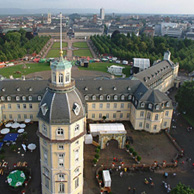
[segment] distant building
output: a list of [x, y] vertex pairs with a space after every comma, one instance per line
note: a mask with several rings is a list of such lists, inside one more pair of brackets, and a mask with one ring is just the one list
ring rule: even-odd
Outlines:
[[51, 24], [52, 21], [51, 17], [51, 13], [48, 13], [47, 20], [47, 24]]
[[114, 27], [110, 26], [108, 30], [108, 31], [107, 35], [110, 35], [111, 36], [114, 31], [117, 30], [122, 34], [125, 34], [123, 35], [127, 36], [128, 32], [131, 36], [133, 32], [136, 36], [139, 36], [139, 28], [135, 27], [124, 27], [120, 28], [118, 27]]
[[105, 18], [105, 12], [104, 8], [101, 8], [100, 11], [100, 16], [101, 20], [104, 20]]
[[94, 14], [93, 17], [93, 23], [97, 23], [97, 14]]
[[152, 36], [152, 38], [155, 34], [155, 32], [154, 28], [150, 27], [146, 27], [143, 32], [144, 33], [148, 36]]
[[83, 38], [87, 37], [85, 38], [95, 35], [102, 35], [104, 30], [103, 28], [75, 28], [74, 30], [74, 34], [75, 38]]

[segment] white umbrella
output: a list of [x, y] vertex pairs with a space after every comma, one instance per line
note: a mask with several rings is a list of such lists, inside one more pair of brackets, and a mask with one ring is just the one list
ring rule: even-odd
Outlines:
[[25, 119], [25, 123], [30, 123], [32, 121], [29, 119]]
[[11, 127], [12, 123], [8, 123], [4, 126], [7, 127]]
[[26, 126], [26, 124], [20, 124], [20, 128], [25, 128]]
[[28, 145], [28, 149], [32, 151], [36, 149], [36, 145], [32, 143]]
[[11, 131], [10, 130], [9, 128], [5, 128], [1, 130], [1, 134], [7, 134]]
[[24, 129], [22, 128], [18, 130], [18, 133], [23, 133], [24, 131]]
[[18, 123], [13, 123], [11, 126], [11, 127], [16, 129], [16, 128], [20, 127], [20, 124]]

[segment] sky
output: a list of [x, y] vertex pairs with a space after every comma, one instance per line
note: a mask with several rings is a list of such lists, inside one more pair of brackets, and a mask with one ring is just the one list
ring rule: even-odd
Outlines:
[[194, 14], [194, 0], [0, 0], [0, 8], [11, 8], [34, 9], [40, 9], [44, 8], [49, 10], [50, 9], [55, 8], [60, 9], [99, 9], [102, 7], [108, 12], [114, 11], [116, 13], [150, 13], [173, 14]]

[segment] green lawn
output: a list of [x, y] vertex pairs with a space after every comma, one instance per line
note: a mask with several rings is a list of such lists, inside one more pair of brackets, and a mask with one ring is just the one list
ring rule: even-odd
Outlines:
[[183, 115], [183, 116], [188, 122], [193, 128], [194, 126], [194, 120], [193, 116], [187, 115]]
[[74, 44], [73, 42], [73, 47], [80, 48], [88, 48], [87, 42], [75, 42]]
[[87, 57], [91, 57], [92, 58], [93, 57], [89, 49], [81, 49], [73, 51], [73, 55], [76, 56], [85, 57], [83, 56]]
[[[50, 50], [49, 51], [46, 57], [47, 58], [56, 58], [60, 56], [59, 51], [59, 50], [52, 49]], [[63, 55], [66, 55], [66, 50], [63, 50]]]
[[125, 69], [123, 69], [123, 73], [126, 74], [126, 77], [129, 77], [130, 73], [130, 66], [123, 65], [119, 65], [115, 63], [103, 62], [97, 62], [95, 63], [89, 63], [89, 67], [87, 68], [83, 67], [79, 67], [80, 70], [91, 70], [105, 72], [107, 73], [107, 67], [112, 66], [110, 65], [115, 65], [125, 67]]
[[[10, 75], [13, 75], [14, 78], [19, 78], [23, 75], [26, 75], [31, 73], [43, 71], [50, 70], [50, 66], [49, 63], [35, 63], [33, 64], [26, 64], [27, 68], [23, 68], [24, 65], [18, 65], [10, 67], [4, 68], [1, 69], [0, 74], [5, 77], [9, 78]], [[21, 72], [21, 74], [16, 74], [16, 72]]]
[[[54, 45], [53, 43], [52, 48], [60, 48], [60, 42], [54, 42]], [[62, 42], [62, 47], [67, 47], [67, 42]]]

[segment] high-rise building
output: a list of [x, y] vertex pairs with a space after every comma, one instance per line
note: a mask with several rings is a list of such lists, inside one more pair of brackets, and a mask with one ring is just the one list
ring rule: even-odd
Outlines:
[[47, 20], [47, 24], [51, 24], [52, 21], [51, 17], [51, 13], [48, 13]]
[[71, 77], [71, 70], [72, 66], [71, 63], [63, 59], [62, 42], [62, 14], [60, 17], [60, 57], [59, 61], [56, 61], [51, 64], [51, 82], [48, 87], [41, 102], [38, 114], [39, 126], [39, 132], [38, 132], [40, 143], [40, 155], [42, 191], [43, 194], [56, 194], [60, 193], [77, 194], [83, 194], [83, 150], [85, 118], [85, 110], [80, 93], [75, 86], [75, 81]]
[[100, 11], [100, 16], [101, 20], [104, 20], [105, 18], [105, 12], [104, 8], [101, 8]]

